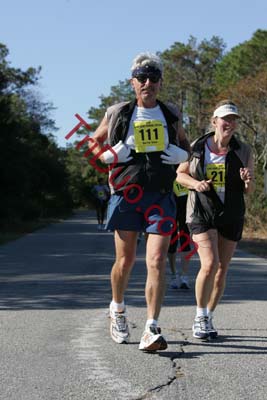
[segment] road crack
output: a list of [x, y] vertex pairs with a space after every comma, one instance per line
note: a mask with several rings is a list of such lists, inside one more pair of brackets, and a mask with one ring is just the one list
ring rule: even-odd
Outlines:
[[181, 331], [179, 331], [179, 332], [183, 339], [182, 343], [179, 346], [179, 351], [175, 355], [170, 358], [172, 371], [173, 370], [174, 371], [172, 376], [169, 376], [167, 382], [161, 384], [147, 390], [147, 392], [143, 395], [139, 397], [134, 399], [135, 400], [142, 400], [151, 399], [153, 398], [153, 394], [161, 392], [165, 388], [171, 386], [177, 379], [184, 378], [185, 374], [182, 369], [182, 366], [178, 365], [176, 360], [178, 360], [185, 354], [184, 347], [189, 344], [188, 343], [188, 339], [186, 335]]

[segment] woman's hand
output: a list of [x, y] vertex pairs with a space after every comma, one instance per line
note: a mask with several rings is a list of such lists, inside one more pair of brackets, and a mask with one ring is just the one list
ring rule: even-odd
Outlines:
[[252, 172], [250, 168], [240, 168], [240, 177], [245, 183], [245, 184], [250, 182], [253, 178], [253, 176]]
[[209, 191], [210, 189], [210, 185], [212, 182], [212, 180], [204, 180], [200, 181], [196, 181], [198, 182], [194, 185], [194, 189], [198, 192], [202, 192]]

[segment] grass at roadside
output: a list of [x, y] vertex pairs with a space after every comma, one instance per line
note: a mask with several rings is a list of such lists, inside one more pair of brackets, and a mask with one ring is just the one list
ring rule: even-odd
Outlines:
[[52, 223], [60, 222], [65, 218], [48, 218], [32, 221], [22, 221], [14, 223], [5, 223], [0, 226], [0, 245], [4, 244], [17, 239], [25, 235], [25, 234], [33, 232], [46, 226]]
[[249, 253], [251, 253], [257, 255], [257, 256], [267, 258], [267, 232], [265, 229], [257, 230], [253, 230], [246, 228], [245, 228], [242, 239], [239, 243], [237, 247]]
[[255, 239], [244, 238], [239, 242], [238, 247], [239, 248], [249, 253], [256, 255], [260, 257], [267, 258], [267, 239]]

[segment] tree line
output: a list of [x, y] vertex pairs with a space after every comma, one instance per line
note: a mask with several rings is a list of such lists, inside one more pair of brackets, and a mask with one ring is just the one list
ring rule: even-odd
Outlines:
[[[239, 124], [238, 133], [241, 139], [253, 146], [255, 161], [256, 191], [247, 201], [247, 221], [253, 230], [267, 225], [267, 137], [266, 133], [267, 121], [267, 30], [257, 30], [250, 40], [244, 42], [226, 52], [226, 45], [222, 39], [215, 35], [209, 40], [204, 40], [199, 43], [196, 38], [191, 36], [186, 44], [176, 41], [169, 49], [158, 53], [163, 61], [164, 66], [163, 83], [160, 97], [162, 101], [170, 101], [178, 105], [183, 114], [184, 119], [183, 123], [191, 142], [210, 128], [210, 120], [215, 104], [224, 98], [229, 98], [237, 104], [242, 117]], [[88, 116], [91, 120], [94, 128], [98, 125], [109, 105], [120, 101], [132, 99], [133, 94], [128, 78], [112, 87], [109, 96], [100, 96], [100, 104], [98, 108], [91, 107], [88, 112]]]
[[68, 178], [66, 170], [65, 155], [63, 151], [58, 148], [54, 139], [55, 124], [53, 120], [49, 118], [49, 113], [52, 109], [52, 105], [44, 102], [36, 88], [38, 82], [41, 69], [29, 67], [25, 72], [17, 68], [13, 68], [7, 60], [8, 50], [4, 44], [0, 44], [0, 183], [1, 187], [0, 206], [0, 221], [12, 223], [21, 220], [31, 220], [59, 214], [72, 207], [72, 199], [68, 187]]
[[[7, 62], [8, 48], [0, 43], [0, 179], [2, 191], [0, 198], [0, 220], [30, 219], [58, 215], [77, 207], [89, 207], [93, 202], [91, 187], [98, 181], [99, 173], [93, 168], [85, 157], [86, 145], [76, 148], [76, 144], [68, 145], [66, 149], [58, 148], [54, 135], [56, 130], [55, 123], [49, 116], [53, 106], [43, 101], [36, 88], [40, 77], [40, 68], [29, 68], [25, 71], [14, 68]], [[267, 30], [257, 30], [250, 39], [226, 52], [226, 45], [220, 37], [214, 36], [209, 40], [205, 39], [199, 42], [192, 35], [186, 43], [176, 42], [164, 51], [159, 53], [164, 65], [163, 84], [160, 96], [161, 101], [170, 101], [178, 105], [183, 113], [183, 124], [191, 141], [209, 129], [209, 120], [215, 104], [221, 99], [230, 98], [237, 104], [242, 116], [238, 131], [239, 136], [253, 147], [256, 167], [256, 191], [248, 201], [247, 222], [256, 227], [267, 222], [267, 139], [265, 130], [267, 126]], [[99, 123], [108, 106], [120, 101], [131, 100], [134, 96], [128, 77], [111, 87], [109, 95], [100, 95], [100, 106], [88, 108], [88, 117], [93, 131]], [[85, 130], [80, 130], [81, 137], [90, 133]]]

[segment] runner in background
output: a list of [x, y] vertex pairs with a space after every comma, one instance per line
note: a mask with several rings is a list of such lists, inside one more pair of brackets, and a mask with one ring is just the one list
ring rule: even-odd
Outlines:
[[[190, 244], [188, 242], [188, 238], [190, 235], [186, 222], [186, 206], [188, 191], [189, 190], [178, 183], [179, 182], [174, 181], [173, 187], [173, 191], [175, 195], [176, 205], [176, 213], [177, 229], [172, 235], [171, 239], [171, 243], [168, 250], [168, 258], [171, 271], [171, 281], [170, 286], [174, 289], [190, 289], [188, 273], [190, 258], [185, 258], [189, 255], [191, 248]], [[180, 266], [178, 271], [176, 267], [177, 258], [177, 250], [180, 255]], [[178, 239], [177, 234], [178, 232], [181, 235]], [[176, 238], [176, 239], [173, 243], [172, 241]], [[178, 241], [180, 245], [178, 248]]]
[[104, 229], [104, 223], [108, 202], [108, 201], [110, 197], [110, 191], [108, 186], [105, 182], [104, 178], [100, 177], [98, 183], [98, 184], [93, 187], [92, 193], [94, 197], [94, 201], [96, 212], [97, 219], [98, 223], [98, 230], [100, 230]]

